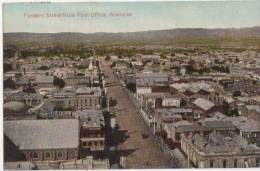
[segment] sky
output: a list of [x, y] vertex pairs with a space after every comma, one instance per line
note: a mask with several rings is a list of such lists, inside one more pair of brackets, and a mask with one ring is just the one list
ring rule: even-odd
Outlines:
[[245, 1], [233, 1], [189, 2], [185, 1], [181, 2], [80, 2], [70, 3], [66, 2], [60, 3], [4, 3], [3, 8], [3, 32], [28, 32], [45, 33], [68, 32], [80, 32], [84, 33], [103, 32], [130, 32], [152, 30], [158, 30], [178, 28], [228, 28], [233, 27], [238, 28], [245, 27], [260, 26], [260, 0], [247, 0]]

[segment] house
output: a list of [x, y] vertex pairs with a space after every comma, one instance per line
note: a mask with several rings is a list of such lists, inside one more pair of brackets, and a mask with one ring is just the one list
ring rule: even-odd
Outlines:
[[254, 120], [260, 123], [260, 106], [258, 105], [246, 105], [242, 107], [241, 110], [241, 115]]
[[191, 82], [189, 83], [175, 83], [170, 85], [170, 91], [172, 94], [176, 94], [180, 95], [182, 99], [183, 99], [188, 103], [193, 101], [197, 98], [203, 98], [214, 101], [215, 99], [215, 91], [214, 87], [210, 84], [203, 82]]
[[136, 81], [136, 91], [137, 95], [142, 94], [154, 92], [154, 91], [151, 90], [154, 89], [157, 91], [155, 92], [164, 92], [166, 88], [167, 90], [168, 88], [168, 83], [169, 79], [167, 74], [165, 73], [136, 73], [135, 77]]
[[79, 123], [77, 119], [57, 119], [53, 120], [20, 120], [4, 121], [4, 135], [15, 145], [24, 156], [27, 161], [33, 161], [58, 160], [62, 161], [72, 159], [77, 159], [79, 154]]
[[191, 122], [184, 120], [183, 120], [173, 123], [165, 125], [164, 129], [167, 133], [168, 138], [170, 138], [176, 143], [180, 143], [181, 134], [189, 135], [190, 134], [198, 133], [202, 135], [207, 135], [213, 132], [218, 132], [224, 135], [228, 135], [232, 133], [236, 132], [236, 128], [232, 123], [231, 121], [227, 121], [217, 120], [213, 118], [205, 118], [201, 120], [200, 120], [197, 122]]
[[141, 69], [143, 66], [143, 62], [141, 61], [132, 61], [131, 64], [132, 68]]
[[141, 58], [143, 62], [150, 61], [154, 61], [160, 59], [160, 56], [158, 55], [142, 55]]
[[41, 88], [48, 87], [52, 87], [54, 86], [53, 82], [54, 84], [54, 77], [52, 76], [41, 76], [37, 75], [35, 79], [34, 83], [38, 85], [37, 86]]
[[178, 97], [171, 95], [167, 93], [146, 93], [141, 95], [140, 96], [140, 104], [141, 102], [143, 106], [146, 110], [150, 104], [150, 107], [157, 108], [179, 108], [181, 104], [181, 99]]
[[193, 115], [192, 110], [191, 108], [173, 108], [169, 109], [156, 109], [155, 112], [155, 117], [156, 121], [160, 127], [161, 128], [163, 128], [165, 124], [172, 123], [174, 123], [181, 120], [190, 118]]
[[81, 86], [90, 86], [91, 84], [91, 78], [87, 76], [68, 76], [64, 78], [64, 79], [66, 86], [78, 87]]
[[21, 91], [21, 92], [14, 93], [7, 97], [6, 96], [6, 101], [19, 101], [31, 106], [36, 106], [42, 103], [43, 96], [39, 93], [29, 93]]
[[234, 126], [239, 130], [239, 134], [244, 138], [247, 139], [248, 143], [254, 144], [260, 147], [260, 123], [254, 120], [246, 118], [246, 117], [241, 116], [239, 117], [226, 117], [221, 120], [227, 121], [231, 121]]
[[194, 113], [194, 119], [199, 119], [205, 117], [210, 113], [215, 111], [216, 110], [215, 105], [214, 103], [206, 99], [202, 98], [198, 98], [192, 102], [193, 109]]

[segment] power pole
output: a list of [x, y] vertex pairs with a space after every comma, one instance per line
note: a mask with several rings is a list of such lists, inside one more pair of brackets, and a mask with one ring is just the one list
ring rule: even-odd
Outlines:
[[109, 97], [107, 100], [107, 110], [109, 113]]
[[156, 131], [155, 126], [155, 115], [153, 121], [154, 125], [153, 128], [154, 126], [154, 136]]
[[189, 160], [190, 156], [189, 157], [190, 153], [189, 155], [189, 150], [187, 150], [188, 154], [188, 167], [189, 169], [189, 164], [190, 164]]

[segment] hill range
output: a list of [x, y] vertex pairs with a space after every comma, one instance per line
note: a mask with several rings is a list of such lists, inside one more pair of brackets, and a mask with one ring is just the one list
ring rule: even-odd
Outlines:
[[81, 33], [73, 32], [51, 33], [34, 33], [20, 32], [4, 33], [3, 35], [4, 45], [9, 44], [13, 45], [22, 44], [47, 44], [59, 43], [66, 44], [83, 44], [101, 45], [122, 44], [137, 44], [139, 43], [149, 45], [149, 44], [178, 45], [188, 46], [189, 45], [215, 45], [238, 46], [255, 46], [260, 47], [260, 26], [255, 26], [257, 27], [241, 28], [210, 29], [196, 28], [183, 28], [164, 30], [157, 30], [136, 32], [116, 33], [105, 33], [101, 32], [95, 33]]

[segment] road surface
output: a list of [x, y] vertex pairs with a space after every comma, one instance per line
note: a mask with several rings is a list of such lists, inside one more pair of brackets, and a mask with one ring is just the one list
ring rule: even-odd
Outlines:
[[143, 168], [169, 168], [170, 157], [162, 152], [159, 147], [150, 135], [145, 139], [142, 135], [149, 132], [147, 127], [144, 121], [136, 111], [133, 105], [128, 98], [127, 94], [124, 93], [124, 89], [119, 83], [119, 81], [114, 74], [108, 63], [104, 59], [100, 57], [102, 69], [104, 73], [107, 77], [105, 78], [105, 82], [110, 84], [110, 86], [107, 86], [107, 90], [108, 98], [112, 97], [112, 99], [116, 100], [116, 106], [110, 110], [115, 111], [116, 115], [116, 121], [119, 127], [117, 138], [118, 143], [117, 147], [122, 152], [120, 155], [126, 156], [125, 157], [126, 168], [132, 168], [136, 169]]

